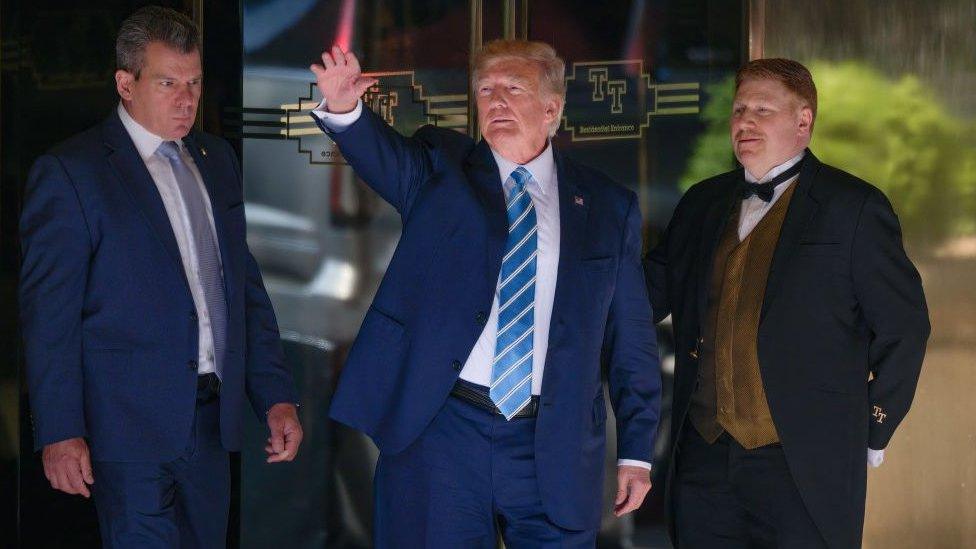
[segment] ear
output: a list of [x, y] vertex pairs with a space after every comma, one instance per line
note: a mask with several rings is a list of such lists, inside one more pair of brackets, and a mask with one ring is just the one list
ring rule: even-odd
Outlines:
[[545, 120], [547, 124], [551, 124], [559, 115], [562, 105], [563, 100], [559, 95], [551, 94], [544, 104], [544, 108]]
[[810, 137], [813, 120], [813, 114], [812, 109], [808, 106], [802, 106], [799, 113], [798, 124], [798, 135]]
[[135, 77], [133, 74], [125, 70], [120, 69], [115, 72], [115, 78], [117, 91], [120, 97], [125, 100], [130, 101], [132, 100]]

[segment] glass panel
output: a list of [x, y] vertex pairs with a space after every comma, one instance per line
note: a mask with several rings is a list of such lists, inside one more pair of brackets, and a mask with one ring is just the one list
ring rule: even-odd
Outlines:
[[282, 466], [265, 466], [262, 453], [265, 429], [253, 424], [242, 457], [242, 547], [368, 547], [372, 518], [372, 472], [377, 451], [366, 437], [327, 420], [327, 411], [335, 378], [397, 243], [400, 227], [398, 214], [356, 178], [331, 141], [318, 130], [308, 113], [321, 99], [307, 66], [334, 42], [353, 49], [365, 69], [380, 78], [380, 84], [366, 93], [365, 102], [407, 135], [426, 122], [467, 131], [467, 71], [471, 16], [468, 2], [445, 1], [405, 2], [384, 1], [244, 0], [243, 162], [250, 247], [261, 267], [278, 316], [287, 357], [300, 389], [305, 442], [297, 462]]
[[921, 3], [909, 0], [808, 2], [794, 0], [768, 3], [765, 55], [792, 57], [810, 66], [819, 90], [818, 115], [811, 148], [820, 159], [863, 178], [882, 189], [890, 199], [902, 223], [906, 247], [922, 275], [933, 329], [913, 408], [889, 446], [883, 466], [869, 473], [864, 543], [872, 547], [976, 547], [976, 505], [976, 469], [972, 468], [974, 422], [957, 418], [972, 418], [975, 408], [970, 394], [976, 379], [976, 294], [972, 290], [976, 275], [976, 96], [972, 92], [976, 79], [976, 38], [972, 31], [976, 13], [974, 0], [943, 0]]
[[[682, 191], [680, 183], [692, 176], [694, 149], [706, 128], [704, 107], [714, 95], [717, 85], [733, 75], [743, 57], [742, 6], [738, 2], [699, 1], [614, 1], [597, 3], [580, 0], [536, 0], [529, 3], [529, 39], [548, 41], [567, 62], [567, 103], [562, 127], [554, 142], [575, 159], [601, 170], [639, 194], [649, 245], [666, 226]], [[642, 509], [620, 521], [609, 514], [616, 489], [614, 452], [608, 450], [605, 493], [605, 514], [600, 542], [609, 546], [628, 546], [634, 540], [639, 546], [668, 547], [663, 524], [663, 507], [670, 414], [670, 393], [674, 361], [670, 333], [666, 326], [658, 330], [664, 377], [664, 399], [654, 465], [654, 487]], [[607, 438], [614, 440], [612, 427]], [[725, 141], [726, 155], [732, 156]]]

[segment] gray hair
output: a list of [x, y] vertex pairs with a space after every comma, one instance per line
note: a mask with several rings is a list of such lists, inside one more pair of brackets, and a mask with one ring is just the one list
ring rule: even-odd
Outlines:
[[121, 25], [116, 42], [116, 50], [117, 68], [133, 73], [137, 79], [144, 65], [145, 51], [151, 42], [159, 42], [184, 54], [193, 52], [199, 48], [201, 40], [198, 28], [189, 17], [172, 9], [156, 6], [146, 6], [133, 13]]
[[561, 123], [563, 110], [566, 98], [565, 63], [557, 54], [552, 46], [543, 42], [520, 40], [495, 40], [487, 43], [476, 53], [472, 61], [471, 80], [472, 90], [476, 90], [480, 73], [494, 63], [504, 59], [517, 59], [536, 63], [540, 69], [540, 82], [544, 90], [561, 98], [560, 109], [555, 120], [549, 127], [550, 138], [555, 135]]

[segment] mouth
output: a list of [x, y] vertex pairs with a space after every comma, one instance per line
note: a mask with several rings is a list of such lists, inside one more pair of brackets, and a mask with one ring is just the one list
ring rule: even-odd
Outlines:
[[759, 137], [751, 136], [744, 137], [740, 137], [735, 140], [738, 145], [745, 145], [757, 143], [761, 140]]

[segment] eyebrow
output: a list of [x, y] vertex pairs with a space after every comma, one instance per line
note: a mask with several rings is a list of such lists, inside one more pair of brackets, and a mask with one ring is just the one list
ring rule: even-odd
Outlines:
[[[507, 74], [500, 77], [502, 79], [507, 79], [519, 83], [524, 83], [530, 81], [530, 79], [524, 77], [516, 74]], [[479, 85], [487, 81], [489, 79], [482, 76], [477, 82]]]
[[[160, 73], [150, 75], [150, 78], [156, 80], [180, 80], [180, 78]], [[203, 73], [198, 73], [198, 74], [188, 79], [189, 80], [199, 80], [203, 78]]]

